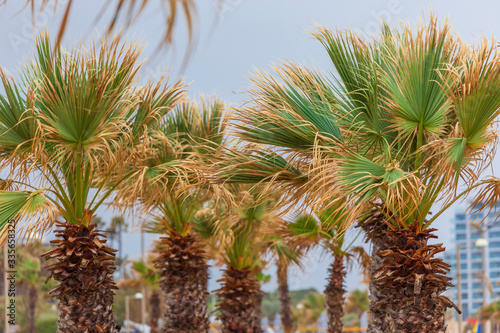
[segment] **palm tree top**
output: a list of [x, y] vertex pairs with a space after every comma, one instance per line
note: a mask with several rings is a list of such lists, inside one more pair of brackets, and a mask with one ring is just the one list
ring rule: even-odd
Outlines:
[[403, 227], [427, 228], [441, 212], [427, 221], [429, 210], [438, 201], [447, 204], [456, 199], [460, 179], [466, 183], [465, 194], [480, 185], [497, 184], [497, 178], [479, 182], [478, 177], [492, 161], [496, 134], [492, 126], [500, 111], [500, 57], [495, 40], [481, 39], [477, 45], [468, 45], [455, 34], [447, 20], [441, 24], [432, 13], [429, 19], [414, 28], [404, 23], [399, 30], [384, 25], [380, 37], [365, 41], [353, 31], [333, 31], [319, 26], [313, 36], [323, 44], [336, 71], [322, 73], [291, 63], [274, 66], [275, 75], [258, 71], [253, 77], [254, 89], [249, 91], [251, 99], [245, 106], [236, 109], [234, 122], [239, 136], [249, 143], [243, 153], [231, 149], [220, 164], [222, 177], [230, 182], [267, 183], [271, 194], [288, 195], [282, 206], [322, 207], [339, 206], [337, 212], [349, 212], [349, 223], [360, 216], [367, 207], [383, 202], [391, 213], [387, 217], [393, 224]]
[[[140, 158], [140, 153], [147, 149], [142, 144], [148, 128], [152, 127], [183, 98], [183, 85], [181, 81], [170, 84], [162, 78], [158, 83], [149, 82], [144, 88], [137, 85], [141, 48], [138, 44], [122, 41], [120, 36], [91, 43], [69, 51], [58, 49], [52, 52], [47, 33], [37, 39], [35, 60], [25, 66], [21, 80], [18, 84], [2, 72], [5, 95], [0, 98], [0, 150], [1, 166], [12, 172], [0, 196], [0, 220], [1, 226], [14, 217], [27, 219], [27, 229], [35, 228], [40, 233], [52, 226], [55, 217], [59, 212], [68, 223], [88, 225], [93, 220], [95, 211], [114, 190], [117, 184], [131, 176], [125, 166]], [[97, 189], [92, 194], [91, 188]]]
[[219, 187], [218, 185], [209, 186], [209, 181], [212, 177], [206, 166], [208, 162], [207, 157], [216, 153], [218, 147], [225, 145], [226, 139], [225, 135], [227, 110], [226, 106], [217, 98], [204, 98], [198, 103], [187, 101], [178, 105], [174, 110], [162, 118], [155, 127], [150, 128], [148, 134], [150, 138], [146, 152], [141, 160], [128, 166], [134, 176], [119, 186], [116, 201], [127, 207], [139, 205], [141, 209], [153, 219], [148, 225], [148, 229], [153, 232], [163, 233], [172, 231], [183, 234], [189, 233], [194, 224], [194, 218], [199, 209], [203, 208], [204, 203], [212, 198]]

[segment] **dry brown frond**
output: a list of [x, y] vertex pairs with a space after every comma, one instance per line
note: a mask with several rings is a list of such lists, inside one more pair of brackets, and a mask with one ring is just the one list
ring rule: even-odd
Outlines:
[[[188, 30], [188, 48], [186, 52], [184, 67], [189, 58], [190, 54], [195, 46], [196, 28], [197, 20], [197, 8], [194, 0], [158, 0], [165, 14], [165, 29], [163, 37], [158, 47], [169, 45], [173, 44], [173, 34], [175, 25], [179, 17], [179, 11], [184, 13]], [[114, 14], [107, 27], [107, 35], [110, 35], [114, 30], [119, 19], [124, 18], [125, 28], [129, 28], [152, 1], [148, 0], [105, 0], [101, 9], [96, 16], [94, 22], [90, 27], [102, 19], [102, 15], [112, 3], [116, 2]], [[58, 6], [63, 6], [64, 13], [60, 23], [54, 49], [58, 49], [66, 30], [70, 14], [72, 10], [73, 0], [67, 0], [66, 4], [60, 4], [56, 1], [54, 7], [54, 13]], [[29, 3], [34, 20], [36, 13], [43, 11], [51, 1], [47, 0], [41, 0], [39, 6], [38, 11], [35, 10], [37, 0], [26, 0], [26, 8]]]
[[[52, 228], [60, 214], [59, 208], [50, 201], [47, 200], [44, 204], [38, 207], [37, 206], [34, 212], [32, 207], [26, 207], [20, 211], [13, 219], [14, 223], [13, 227], [16, 237], [16, 242], [20, 244], [27, 244], [34, 241], [40, 241]], [[7, 241], [9, 237], [9, 232], [2, 232], [2, 236], [0, 238], [0, 246], [3, 246]], [[36, 194], [45, 197], [43, 193]]]
[[491, 213], [498, 214], [497, 218], [493, 218], [490, 220], [495, 221], [500, 215], [500, 209], [498, 209], [500, 204], [500, 178], [494, 177], [492, 176], [482, 182], [484, 185], [480, 187], [480, 191], [475, 197], [473, 202], [472, 202], [467, 210], [470, 212], [477, 213], [485, 211], [486, 212], [484, 219], [487, 219]]

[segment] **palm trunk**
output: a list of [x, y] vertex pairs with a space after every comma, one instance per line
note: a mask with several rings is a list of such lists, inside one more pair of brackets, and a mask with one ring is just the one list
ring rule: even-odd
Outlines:
[[383, 291], [379, 289], [373, 278], [382, 266], [383, 258], [380, 254], [380, 252], [388, 249], [390, 245], [389, 242], [391, 241], [386, 235], [386, 233], [389, 229], [386, 223], [386, 219], [381, 211], [375, 208], [374, 208], [368, 218], [360, 221], [359, 222], [358, 226], [362, 228], [366, 236], [366, 240], [372, 242], [371, 261], [369, 272], [370, 276], [369, 287], [369, 293], [370, 297], [368, 323], [367, 333], [386, 333], [384, 330], [384, 323], [386, 315], [382, 307], [378, 306], [383, 298]]
[[57, 239], [52, 241], [56, 247], [43, 255], [47, 260], [57, 259], [56, 263], [50, 264], [47, 268], [49, 272], [49, 278], [53, 278], [60, 283], [49, 293], [59, 301], [58, 306], [59, 317], [57, 333], [91, 333], [106, 332], [113, 333], [121, 331], [116, 324], [112, 309], [114, 294], [113, 289], [117, 289], [113, 279], [113, 274], [116, 268], [114, 264], [115, 250], [103, 245], [106, 241], [106, 237], [102, 234], [97, 232], [95, 224], [91, 224], [87, 227], [83, 225], [75, 225], [67, 223], [58, 223], [59, 228], [56, 232]]
[[381, 292], [381, 299], [375, 306], [380, 307], [386, 315], [383, 328], [383, 333], [418, 333], [422, 332], [431, 333], [446, 333], [445, 316], [446, 310], [451, 307], [456, 307], [448, 298], [442, 295], [452, 285], [450, 282], [451, 278], [445, 275], [450, 266], [434, 256], [445, 250], [440, 244], [428, 245], [428, 239], [437, 237], [431, 233], [436, 229], [429, 229], [422, 231], [417, 231], [418, 225], [408, 230], [387, 231], [387, 235], [391, 240], [392, 246], [388, 249], [379, 253], [383, 257], [382, 266], [373, 277], [377, 289]]
[[123, 266], [123, 221], [121, 221], [120, 224], [118, 244], [118, 260], [120, 264], [120, 277], [123, 279], [125, 276], [125, 269]]
[[164, 333], [207, 333], [209, 328], [208, 305], [208, 272], [207, 255], [202, 245], [194, 235], [182, 236], [176, 233], [171, 233], [170, 237], [161, 237], [161, 254], [154, 264], [162, 277], [161, 287], [165, 295], [164, 317], [165, 321]]
[[28, 289], [28, 321], [29, 325], [28, 332], [31, 333], [36, 333], [36, 307], [38, 299], [38, 290], [36, 286], [29, 286]]
[[118, 254], [119, 270], [120, 268], [119, 273], [121, 278], [124, 278], [123, 264], [123, 260], [122, 241], [122, 223], [124, 222], [121, 222], [119, 226], [119, 241]]
[[293, 322], [291, 312], [291, 301], [289, 292], [288, 281], [288, 264], [278, 264], [277, 274], [278, 284], [278, 289], [280, 301], [280, 310], [281, 324], [283, 329], [283, 333], [293, 333]]
[[255, 300], [255, 304], [253, 316], [255, 321], [254, 332], [255, 333], [264, 333], [264, 331], [262, 328], [262, 306], [263, 298], [264, 294], [261, 292], [256, 296]]
[[343, 255], [338, 257], [336, 257], [329, 270], [329, 280], [325, 290], [326, 302], [326, 309], [328, 320], [328, 333], [342, 333], [343, 325], [342, 320], [344, 312], [343, 313], [344, 298], [345, 292], [343, 284], [346, 273]]
[[150, 320], [149, 325], [151, 329], [150, 333], [158, 333], [160, 332], [159, 327], [159, 319], [161, 315], [160, 295], [159, 295], [158, 291], [154, 290], [151, 295], [150, 300], [149, 298], [150, 310]]
[[224, 273], [222, 281], [222, 285], [220, 289], [216, 291], [219, 301], [218, 308], [219, 314], [218, 318], [221, 322], [222, 333], [255, 333], [256, 322], [254, 314], [256, 301], [260, 294], [261, 296], [260, 285], [253, 272], [247, 269], [239, 270], [233, 267], [228, 266]]

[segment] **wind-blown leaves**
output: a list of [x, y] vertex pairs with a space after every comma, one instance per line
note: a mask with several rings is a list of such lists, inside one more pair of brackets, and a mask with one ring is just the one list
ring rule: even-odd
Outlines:
[[233, 164], [226, 166], [224, 160], [217, 166], [221, 168], [220, 175], [224, 181], [230, 183], [258, 183], [271, 180], [295, 182], [299, 183], [307, 179], [303, 174], [283, 157], [275, 153], [266, 151], [250, 150], [241, 152], [236, 149], [228, 150], [224, 153], [227, 158], [228, 156]]
[[487, 130], [500, 113], [500, 92], [497, 88], [500, 83], [500, 57], [495, 40], [489, 42], [485, 38], [479, 46], [478, 51], [471, 54], [463, 61], [462, 67], [460, 72], [454, 73], [456, 76], [460, 75], [462, 79], [455, 82], [454, 88], [454, 92], [451, 96], [453, 104], [453, 109], [463, 132], [463, 136], [467, 141], [467, 145], [474, 150], [480, 148], [491, 140], [491, 133]]
[[315, 241], [318, 237], [320, 232], [320, 227], [317, 220], [311, 215], [299, 215], [289, 224], [289, 228], [293, 236], [308, 238]]
[[133, 175], [118, 188], [117, 200], [123, 207], [130, 207], [138, 204], [145, 213], [155, 217], [149, 227], [151, 232], [167, 234], [171, 232], [187, 235], [196, 223], [196, 214], [203, 206], [206, 201], [219, 194], [220, 185], [211, 182], [212, 178], [209, 162], [210, 156], [219, 153], [219, 147], [224, 146], [227, 111], [225, 105], [217, 99], [205, 99], [199, 104], [189, 101], [180, 104], [171, 112], [161, 117], [154, 127], [150, 127], [147, 132], [147, 149], [141, 160], [127, 167]]
[[447, 114], [451, 106], [445, 89], [452, 81], [448, 70], [448, 66], [455, 66], [460, 40], [449, 33], [450, 27], [447, 21], [440, 27], [437, 18], [431, 18], [430, 21], [413, 31], [409, 26], [405, 26], [403, 32], [395, 38], [394, 42], [398, 48], [384, 46], [386, 72], [382, 77], [382, 88], [388, 93], [386, 99], [388, 111], [393, 115], [393, 119], [398, 129], [407, 135], [417, 136], [429, 133], [437, 134], [445, 129]]
[[23, 191], [0, 191], [0, 245], [3, 245], [7, 239], [8, 233], [9, 223], [12, 223], [12, 229], [18, 235], [22, 235], [27, 241], [31, 237], [37, 236], [41, 237], [47, 230], [51, 228], [57, 217], [58, 211], [56, 207], [46, 196], [42, 190], [33, 192]]
[[[194, 0], [160, 0], [159, 3], [165, 10], [165, 28], [163, 37], [159, 46], [170, 45], [173, 41], [173, 36], [174, 28], [179, 16], [179, 12], [183, 13], [185, 17], [188, 30], [189, 43], [188, 52], [193, 48], [193, 36], [196, 25], [197, 13], [197, 8]], [[152, 1], [148, 0], [120, 0], [115, 3], [112, 19], [108, 22], [107, 29], [108, 34], [114, 30], [117, 22], [121, 18], [125, 18], [125, 25], [127, 28], [132, 25]], [[72, 10], [73, 0], [68, 0], [65, 5], [64, 12], [59, 28], [54, 49], [59, 48], [67, 26], [69, 17]], [[31, 7], [32, 15], [36, 15], [37, 11], [44, 11], [51, 1], [47, 0], [41, 0], [38, 10], [36, 7], [37, 0], [27, 0], [24, 7]], [[113, 0], [105, 0], [99, 12], [95, 15], [94, 24], [101, 19], [103, 14], [109, 6], [116, 2]], [[64, 5], [55, 2], [55, 7]]]
[[[274, 68], [274, 74], [258, 72], [254, 75], [250, 102], [237, 109], [234, 121], [239, 136], [250, 144], [237, 153], [230, 151], [225, 154], [227, 160], [219, 173], [224, 180], [245, 183], [266, 183], [281, 196], [285, 193], [294, 196], [315, 209], [331, 205], [331, 198], [345, 198], [345, 203], [338, 209], [350, 212], [352, 221], [368, 207], [382, 201], [391, 213], [391, 221], [404, 229], [415, 223], [422, 229], [429, 227], [426, 217], [433, 205], [440, 201], [446, 205], [455, 200], [460, 178], [469, 187], [477, 184], [479, 175], [490, 164], [497, 133], [491, 128], [500, 111], [499, 56], [494, 42], [484, 41], [477, 46], [468, 46], [452, 30], [448, 20], [441, 24], [431, 12], [430, 18], [413, 29], [409, 24], [402, 24], [400, 29], [392, 29], [384, 24], [379, 39], [364, 40], [351, 31], [336, 32], [320, 27], [312, 35], [324, 45], [336, 72], [329, 78], [295, 64], [285, 64]], [[286, 195], [281, 198], [285, 206], [291, 202]], [[266, 155], [269, 149], [282, 159]], [[294, 178], [293, 169], [301, 173], [300, 178]]]
[[0, 155], [1, 160], [10, 162], [14, 158], [30, 155], [32, 146], [37, 136], [38, 127], [33, 113], [32, 96], [27, 96], [21, 91], [13, 80], [0, 70], [0, 74], [5, 92], [5, 96], [0, 96], [0, 144], [1, 148]]
[[[142, 49], [138, 44], [122, 41], [120, 36], [91, 43], [69, 51], [51, 50], [48, 34], [41, 34], [37, 40], [34, 60], [25, 65], [20, 82], [15, 84], [2, 74], [6, 95], [0, 98], [0, 148], [3, 166], [9, 166], [16, 188], [30, 188], [45, 187], [50, 195], [46, 204], [55, 207], [67, 222], [75, 224], [87, 224], [92, 222], [95, 210], [113, 193], [118, 185], [132, 175], [126, 167], [140, 160], [149, 148], [144, 143], [150, 128], [156, 127], [161, 118], [182, 100], [184, 91], [182, 81], [170, 85], [162, 80], [157, 83], [148, 83], [142, 88], [138, 88], [138, 71], [141, 65], [139, 58]], [[53, 220], [46, 211], [43, 218], [34, 210], [25, 210], [26, 219], [36, 222], [43, 231], [47, 225], [43, 219]]]
[[260, 71], [254, 77], [254, 82], [258, 88], [252, 91], [254, 107], [237, 109], [238, 119], [244, 120], [245, 127], [238, 122], [234, 125], [240, 130], [241, 135], [252, 142], [294, 149], [306, 150], [313, 148], [317, 141], [342, 141], [342, 134], [336, 123], [331, 111], [333, 92], [329, 90], [328, 84], [318, 75], [292, 64], [274, 68], [283, 81], [282, 83]]

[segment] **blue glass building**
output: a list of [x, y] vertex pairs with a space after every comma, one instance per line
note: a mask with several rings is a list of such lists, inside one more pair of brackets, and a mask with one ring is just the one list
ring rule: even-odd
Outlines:
[[[457, 290], [456, 244], [461, 244], [460, 252], [462, 308], [464, 321], [467, 317], [474, 316], [478, 309], [482, 306], [483, 302], [482, 261], [482, 249], [475, 246], [475, 241], [481, 237], [481, 230], [473, 226], [474, 222], [478, 224], [484, 217], [483, 213], [471, 215], [461, 211], [456, 211], [453, 220], [452, 219], [455, 246], [449, 249], [445, 255], [445, 261], [452, 266], [448, 276], [453, 277], [453, 283], [455, 287], [451, 291], [452, 300], [458, 305]], [[490, 214], [483, 222], [486, 229], [485, 237], [488, 241], [488, 245], [485, 252], [485, 262], [486, 264], [485, 273], [490, 282], [486, 289], [486, 299], [488, 303], [494, 300], [500, 299], [500, 223], [500, 219], [496, 218], [497, 214]], [[492, 295], [490, 291], [491, 287], [494, 290]]]

